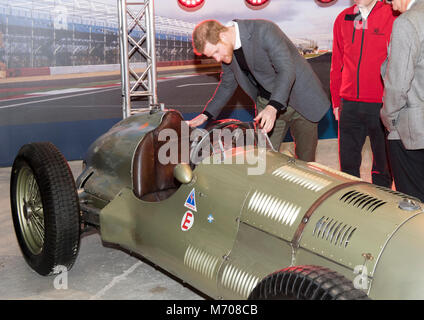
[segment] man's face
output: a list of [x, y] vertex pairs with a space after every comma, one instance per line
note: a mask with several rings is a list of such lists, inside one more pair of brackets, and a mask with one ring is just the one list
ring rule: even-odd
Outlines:
[[371, 5], [375, 0], [354, 0], [355, 4], [361, 7], [367, 7]]
[[232, 60], [233, 54], [233, 49], [232, 45], [228, 42], [224, 40], [221, 39], [216, 45], [210, 44], [212, 43], [206, 42], [206, 43], [203, 54], [214, 59], [218, 62], [223, 62], [227, 64], [230, 64]]

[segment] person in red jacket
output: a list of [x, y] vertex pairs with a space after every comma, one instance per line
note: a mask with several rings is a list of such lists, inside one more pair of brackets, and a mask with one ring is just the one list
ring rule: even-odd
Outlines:
[[360, 177], [360, 168], [362, 160], [362, 150], [366, 137], [369, 136], [373, 155], [372, 180], [374, 184], [391, 188], [392, 181], [386, 149], [386, 133], [380, 118], [380, 110], [382, 106], [383, 86], [383, 81], [380, 74], [380, 67], [386, 58], [392, 30], [392, 26], [396, 16], [392, 9], [391, 5], [384, 1], [370, 0], [354, 0], [355, 4], [341, 12], [336, 19], [333, 30], [334, 35], [330, 82], [334, 116], [339, 122], [339, 155], [341, 171]]

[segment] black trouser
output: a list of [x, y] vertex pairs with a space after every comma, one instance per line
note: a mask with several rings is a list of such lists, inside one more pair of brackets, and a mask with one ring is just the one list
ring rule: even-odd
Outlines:
[[396, 188], [397, 191], [419, 198], [424, 203], [424, 149], [414, 150], [406, 150], [401, 141], [402, 140], [389, 140], [389, 153], [392, 170]]
[[362, 160], [362, 150], [367, 136], [369, 136], [373, 155], [372, 173], [372, 182], [377, 185], [391, 188], [392, 180], [388, 160], [385, 129], [380, 119], [380, 115], [381, 103], [372, 103], [356, 102], [344, 100], [341, 109], [339, 121], [339, 155], [341, 171], [355, 176], [360, 177], [360, 168]]

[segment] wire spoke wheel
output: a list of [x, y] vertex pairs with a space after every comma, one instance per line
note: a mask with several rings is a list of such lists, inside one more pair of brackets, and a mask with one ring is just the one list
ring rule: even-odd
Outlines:
[[72, 173], [65, 158], [53, 144], [41, 142], [24, 145], [20, 150], [13, 164], [10, 187], [12, 216], [14, 227], [18, 242], [24, 257], [29, 266], [41, 275], [47, 275], [55, 273], [56, 267], [60, 265], [69, 269], [73, 266], [79, 250], [80, 232], [80, 216], [79, 201]]
[[42, 249], [44, 241], [44, 220], [42, 203], [41, 202], [40, 191], [31, 168], [25, 165], [19, 172], [17, 183], [17, 207], [19, 223], [21, 228], [23, 237], [30, 251], [35, 255], [40, 253]]

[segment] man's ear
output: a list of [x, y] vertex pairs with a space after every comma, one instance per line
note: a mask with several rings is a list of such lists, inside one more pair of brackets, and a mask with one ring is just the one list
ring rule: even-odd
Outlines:
[[224, 31], [220, 33], [219, 36], [221, 42], [228, 42], [228, 33]]

